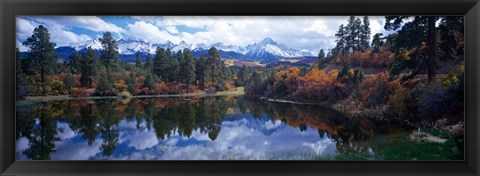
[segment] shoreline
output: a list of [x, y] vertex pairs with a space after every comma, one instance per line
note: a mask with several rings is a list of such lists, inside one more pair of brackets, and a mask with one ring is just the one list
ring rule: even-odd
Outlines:
[[41, 96], [36, 96], [28, 97], [23, 100], [16, 100], [16, 106], [26, 106], [38, 103], [54, 101], [58, 101], [81, 100], [89, 100], [112, 99], [116, 99], [123, 100], [121, 99], [140, 98], [160, 98], [183, 97], [205, 97], [228, 96], [237, 96], [244, 95], [243, 89], [237, 89], [237, 90], [217, 92], [216, 93], [208, 94], [206, 92], [194, 93], [176, 94], [164, 95], [158, 94], [160, 95], [134, 95], [124, 98], [120, 96], [92, 96], [76, 97], [72, 97], [69, 95], [63, 95]]

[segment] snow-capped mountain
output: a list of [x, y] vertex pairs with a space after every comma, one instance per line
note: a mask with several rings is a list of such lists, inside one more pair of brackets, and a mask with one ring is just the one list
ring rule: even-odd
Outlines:
[[304, 54], [308, 54], [295, 49], [291, 49], [284, 45], [276, 42], [272, 39], [267, 37], [267, 38], [263, 39], [261, 42], [248, 45], [246, 48], [248, 51], [245, 55], [249, 57], [260, 58], [264, 58], [275, 59], [283, 57], [284, 58], [300, 57], [305, 56], [312, 56], [310, 55], [306, 55]]
[[89, 47], [92, 47], [92, 49], [97, 50], [98, 50], [102, 49], [102, 45], [99, 38], [97, 38], [90, 40], [85, 43], [71, 46], [73, 48], [77, 51], [79, 51], [85, 49]]
[[[187, 48], [193, 51], [193, 54], [198, 57], [202, 54], [207, 54], [209, 49], [214, 46], [223, 58], [255, 60], [264, 61], [270, 61], [285, 58], [312, 56], [316, 55], [313, 51], [305, 50], [307, 49], [299, 50], [290, 48], [282, 44], [276, 42], [268, 37], [259, 42], [251, 44], [244, 47], [235, 45], [231, 45], [218, 42], [210, 45], [202, 44], [189, 44], [182, 40], [179, 44], [175, 44], [169, 41], [165, 43], [153, 43], [144, 40], [130, 39], [121, 39], [117, 40], [119, 53], [124, 56], [133, 55], [137, 52], [139, 52], [143, 55], [149, 54], [155, 54], [157, 47], [164, 48], [169, 48], [175, 52]], [[101, 50], [102, 46], [99, 37], [82, 44], [71, 46], [66, 46], [72, 48], [79, 52], [84, 51], [87, 47], [91, 47], [96, 50]], [[64, 51], [70, 51], [64, 45], [60, 48]], [[62, 55], [68, 54], [67, 52]]]

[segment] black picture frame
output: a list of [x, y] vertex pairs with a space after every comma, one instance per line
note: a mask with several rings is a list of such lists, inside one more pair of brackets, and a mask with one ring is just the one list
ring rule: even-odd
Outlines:
[[[479, 174], [480, 163], [479, 110], [479, 90], [480, 76], [478, 70], [480, 56], [479, 52], [480, 48], [480, 5], [479, 0], [324, 0], [182, 0], [61, 0], [0, 0], [0, 32], [0, 52], [1, 56], [0, 63], [1, 70], [0, 85], [0, 172], [2, 176], [19, 175], [453, 175], [473, 176]], [[386, 15], [465, 15], [465, 66], [466, 70], [465, 115], [465, 161], [459, 161], [16, 161], [15, 156], [15, 34], [15, 15], [248, 15]]]

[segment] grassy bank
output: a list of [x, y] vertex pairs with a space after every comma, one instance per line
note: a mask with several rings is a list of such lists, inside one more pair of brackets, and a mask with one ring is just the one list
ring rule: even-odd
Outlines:
[[[16, 106], [26, 106], [38, 103], [53, 101], [78, 100], [84, 100], [86, 99], [90, 100], [107, 99], [116, 99], [120, 97], [118, 96], [96, 96], [76, 97], [72, 97], [68, 95], [59, 95], [57, 96], [36, 96], [28, 97], [24, 100], [20, 100], [16, 101]], [[236, 96], [243, 95], [244, 93], [244, 89], [243, 87], [239, 87], [233, 89], [229, 91], [225, 91], [213, 93], [206, 93], [204, 92], [196, 93], [174, 94], [170, 95], [134, 95], [128, 98], [158, 98], [179, 97], [206, 96]]]

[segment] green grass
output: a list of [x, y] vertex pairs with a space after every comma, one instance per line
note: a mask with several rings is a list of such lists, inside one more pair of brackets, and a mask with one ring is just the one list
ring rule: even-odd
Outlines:
[[434, 129], [427, 129], [423, 131], [442, 138], [448, 140], [444, 143], [423, 142], [411, 140], [407, 135], [399, 139], [399, 141], [394, 144], [390, 144], [389, 147], [386, 147], [379, 152], [385, 157], [384, 160], [462, 160], [464, 155], [460, 153], [458, 149], [455, 141], [448, 132]]

